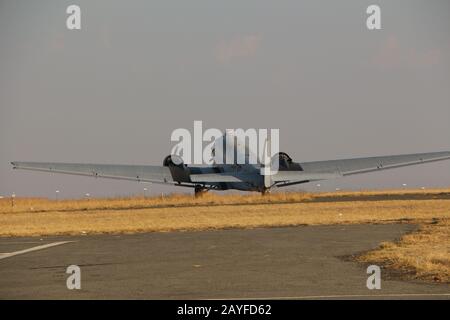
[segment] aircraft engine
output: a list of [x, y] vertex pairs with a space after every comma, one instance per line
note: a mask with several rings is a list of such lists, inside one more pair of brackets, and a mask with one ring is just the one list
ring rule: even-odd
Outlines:
[[163, 162], [163, 166], [168, 167], [170, 170], [173, 180], [177, 182], [190, 182], [190, 171], [188, 167], [184, 163], [182, 158], [176, 155], [169, 155], [164, 158]]
[[163, 161], [163, 166], [169, 167], [171, 166], [175, 166], [183, 168], [185, 166], [183, 160], [180, 156], [174, 155], [169, 155], [165, 157]]
[[293, 162], [292, 158], [286, 153], [284, 152], [279, 152], [272, 157], [272, 163], [274, 163], [274, 161], [278, 161], [279, 169], [281, 171], [295, 170], [296, 171], [303, 171], [303, 170], [299, 163]]

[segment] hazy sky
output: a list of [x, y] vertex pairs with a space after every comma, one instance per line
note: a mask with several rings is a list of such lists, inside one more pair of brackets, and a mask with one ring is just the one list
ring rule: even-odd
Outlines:
[[[171, 149], [170, 134], [176, 128], [192, 128], [194, 120], [203, 120], [205, 127], [228, 128], [280, 128], [280, 149], [298, 161], [450, 150], [450, 1], [360, 1], [265, 1], [261, 0], [97, 1], [34, 1], [0, 0], [0, 195], [54, 196], [57, 188], [63, 197], [79, 197], [88, 192], [95, 196], [125, 195], [142, 192], [144, 186], [138, 183], [11, 170], [10, 161], [46, 161], [139, 164], [160, 164]], [[351, 177], [321, 183], [321, 189], [398, 187], [405, 183], [412, 187], [450, 186], [450, 161]], [[369, 31], [366, 27], [366, 8], [373, 3], [381, 6], [382, 30]], [[82, 30], [66, 29], [66, 7], [72, 4], [80, 5], [82, 12]], [[151, 185], [152, 192], [188, 191], [188, 189]], [[317, 190], [315, 183], [301, 187]]]

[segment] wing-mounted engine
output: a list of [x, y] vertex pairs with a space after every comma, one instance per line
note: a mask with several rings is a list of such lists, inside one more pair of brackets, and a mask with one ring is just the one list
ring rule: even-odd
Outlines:
[[272, 157], [272, 163], [275, 163], [275, 161], [278, 161], [278, 167], [280, 171], [303, 171], [303, 169], [299, 163], [293, 162], [292, 158], [286, 153], [282, 152], [279, 152]]
[[185, 165], [182, 159], [182, 158], [176, 155], [169, 155], [164, 158], [163, 165], [164, 166], [169, 168], [172, 176], [172, 179], [177, 182], [191, 182], [190, 175], [190, 171], [186, 164]]

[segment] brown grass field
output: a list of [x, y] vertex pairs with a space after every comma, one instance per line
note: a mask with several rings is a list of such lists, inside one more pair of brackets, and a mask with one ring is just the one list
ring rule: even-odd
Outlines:
[[12, 206], [12, 199], [0, 199], [0, 237], [17, 236], [71, 235], [113, 233], [157, 232], [235, 228], [277, 227], [282, 226], [381, 223], [413, 223], [421, 225], [417, 232], [405, 236], [396, 243], [384, 243], [376, 250], [359, 257], [360, 261], [381, 263], [390, 268], [406, 270], [414, 277], [442, 282], [450, 283], [450, 189], [441, 190], [406, 190], [318, 193], [277, 193], [262, 197], [258, 194], [242, 195], [221, 195], [209, 194], [197, 199], [189, 195], [171, 195], [166, 197], [65, 200], [58, 201], [38, 198], [16, 198]]
[[403, 236], [399, 242], [394, 243], [390, 242], [382, 243], [378, 249], [367, 253], [357, 258], [358, 261], [365, 262], [375, 262], [380, 263], [388, 268], [403, 271], [404, 274], [408, 274], [414, 278], [426, 279], [437, 282], [450, 283], [450, 219], [443, 219], [433, 223], [421, 225], [419, 231]]

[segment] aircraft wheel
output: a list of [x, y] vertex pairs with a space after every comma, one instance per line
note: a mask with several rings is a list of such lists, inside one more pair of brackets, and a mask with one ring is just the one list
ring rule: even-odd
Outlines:
[[197, 198], [202, 196], [208, 192], [208, 189], [205, 188], [200, 186], [196, 186], [194, 190], [195, 194], [196, 199]]

